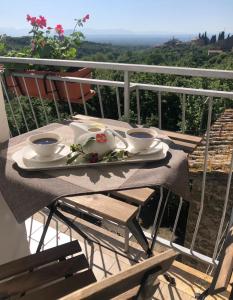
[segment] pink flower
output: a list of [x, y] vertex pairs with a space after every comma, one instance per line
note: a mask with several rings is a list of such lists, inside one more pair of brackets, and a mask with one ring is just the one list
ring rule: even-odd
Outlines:
[[37, 24], [37, 18], [35, 17], [31, 17], [30, 21], [32, 26], [38, 25]]
[[44, 27], [48, 26], [47, 25], [47, 19], [46, 21], [45, 17], [41, 16], [39, 17], [40, 19], [40, 25]]
[[42, 29], [45, 27], [46, 27], [47, 23], [47, 21], [43, 16], [39, 16], [39, 18], [33, 17], [32, 18], [29, 14], [26, 16], [26, 20], [33, 26], [37, 26]]
[[55, 31], [59, 34], [57, 35], [61, 35], [60, 36], [64, 34], [64, 30], [62, 25], [61, 24], [57, 24], [55, 28]]
[[29, 23], [31, 20], [31, 16], [28, 14], [27, 13], [26, 19]]
[[84, 23], [88, 20], [89, 20], [90, 16], [89, 14], [88, 14], [84, 16], [82, 20]]

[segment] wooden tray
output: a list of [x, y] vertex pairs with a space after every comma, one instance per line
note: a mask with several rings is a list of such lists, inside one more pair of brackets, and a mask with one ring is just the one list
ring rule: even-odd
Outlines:
[[39, 162], [33, 162], [26, 160], [23, 158], [24, 148], [19, 150], [13, 154], [12, 158], [17, 164], [21, 169], [31, 171], [40, 170], [63, 169], [70, 169], [84, 167], [91, 167], [107, 165], [115, 165], [131, 163], [139, 163], [151, 161], [156, 161], [164, 159], [167, 155], [168, 149], [169, 151], [169, 147], [166, 143], [162, 142], [162, 151], [158, 152], [154, 154], [146, 155], [136, 155], [129, 157], [126, 159], [120, 161], [110, 162], [87, 163], [83, 163], [67, 165], [66, 162], [66, 158], [60, 159], [62, 160], [51, 162]]

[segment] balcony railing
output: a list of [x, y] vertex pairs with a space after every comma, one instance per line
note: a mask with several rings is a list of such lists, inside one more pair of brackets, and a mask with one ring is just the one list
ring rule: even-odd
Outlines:
[[[163, 93], [170, 93], [180, 95], [181, 115], [181, 122], [180, 131], [185, 132], [186, 116], [186, 98], [188, 95], [199, 96], [208, 103], [208, 113], [206, 125], [205, 144], [202, 183], [199, 214], [198, 214], [190, 248], [187, 248], [174, 242], [174, 236], [179, 219], [183, 202], [181, 197], [178, 207], [172, 232], [171, 238], [168, 240], [158, 236], [157, 241], [163, 245], [176, 249], [181, 253], [202, 261], [213, 267], [218, 261], [218, 255], [221, 248], [223, 238], [226, 232], [224, 225], [226, 221], [226, 212], [229, 199], [233, 166], [233, 154], [229, 166], [229, 171], [220, 223], [218, 229], [217, 237], [212, 256], [207, 256], [202, 253], [195, 251], [195, 245], [200, 226], [201, 219], [206, 216], [203, 215], [204, 210], [208, 157], [213, 103], [219, 99], [225, 101], [233, 99], [233, 92], [225, 91], [169, 86], [144, 83], [131, 82], [131, 73], [148, 73], [209, 78], [228, 79], [233, 79], [233, 71], [203, 69], [142, 65], [81, 61], [75, 61], [21, 58], [0, 57], [0, 63], [4, 64], [8, 63], [67, 67], [87, 67], [93, 69], [116, 71], [123, 73], [124, 81], [118, 81], [106, 80], [95, 78], [82, 78], [68, 77], [48, 76], [45, 78], [51, 82], [55, 80], [63, 82], [65, 87], [68, 82], [80, 83], [84, 113], [89, 114], [88, 108], [83, 95], [82, 88], [83, 84], [90, 84], [96, 87], [100, 117], [108, 117], [105, 112], [104, 100], [101, 93], [100, 86], [108, 86], [115, 90], [115, 98], [118, 118], [123, 117], [129, 120], [131, 107], [130, 97], [135, 93], [137, 113], [137, 123], [141, 125], [141, 104], [144, 98], [140, 98], [140, 91], [151, 91], [157, 94], [158, 127], [163, 130], [162, 117], [163, 113], [162, 108], [162, 99]], [[5, 101], [9, 106], [9, 112], [13, 121], [17, 134], [22, 134], [21, 130], [16, 118], [14, 110], [11, 104], [12, 100], [3, 79], [3, 70], [0, 79]], [[15, 96], [26, 130], [30, 130], [26, 115], [21, 102], [21, 98], [15, 89]], [[15, 77], [22, 77], [27, 91], [27, 87], [24, 78], [33, 78], [37, 84], [38, 91], [40, 96], [38, 80], [44, 77], [42, 75], [20, 74], [18, 72], [11, 75]], [[8, 127], [6, 113], [0, 96], [0, 106], [1, 126], [7, 133]], [[38, 128], [39, 124], [31, 97], [27, 92], [27, 97], [35, 127]], [[52, 90], [53, 96], [53, 101], [58, 120], [62, 120], [61, 111], [56, 100], [56, 96]], [[44, 100], [39, 96], [42, 105], [44, 116], [44, 125], [50, 122], [49, 117], [44, 106]], [[74, 115], [73, 105], [67, 92], [68, 106], [68, 114], [70, 118]], [[163, 208], [162, 202], [163, 198], [161, 194], [155, 218], [156, 223], [159, 213]], [[230, 217], [232, 218], [226, 222], [231, 225], [233, 221], [233, 212]]]

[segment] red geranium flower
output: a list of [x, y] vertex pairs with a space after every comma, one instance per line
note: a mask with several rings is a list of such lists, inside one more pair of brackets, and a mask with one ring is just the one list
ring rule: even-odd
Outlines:
[[47, 25], [47, 19], [46, 21], [45, 17], [41, 16], [39, 17], [40, 21], [40, 25], [43, 27], [46, 27]]
[[26, 19], [29, 23], [31, 20], [31, 16], [28, 14], [27, 13]]
[[57, 24], [59, 25], [56, 25], [55, 30], [59, 35], [63, 35], [64, 34], [64, 30], [62, 25], [61, 24]]
[[86, 22], [88, 19], [89, 21], [90, 15], [88, 14], [84, 16], [82, 20], [84, 22]]
[[42, 29], [47, 26], [47, 20], [42, 16], [38, 17], [40, 18], [32, 17], [28, 14], [26, 18], [27, 21], [30, 22], [31, 25], [33, 26], [37, 26]]
[[105, 134], [96, 134], [96, 142], [101, 143], [106, 143], [107, 142], [107, 138]]
[[38, 25], [37, 24], [37, 18], [35, 17], [31, 17], [30, 21], [32, 26]]

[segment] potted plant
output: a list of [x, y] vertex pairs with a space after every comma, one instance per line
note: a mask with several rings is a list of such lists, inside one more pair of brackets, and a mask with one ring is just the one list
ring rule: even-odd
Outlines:
[[[27, 21], [31, 24], [32, 28], [29, 34], [32, 34], [31, 45], [25, 48], [21, 52], [13, 50], [8, 53], [8, 56], [27, 57], [54, 59], [75, 59], [77, 55], [77, 48], [84, 39], [84, 35], [79, 31], [77, 31], [77, 27], [82, 27], [89, 18], [88, 14], [81, 19], [75, 19], [75, 26], [73, 31], [69, 36], [65, 36], [63, 26], [60, 24], [56, 25], [54, 28], [47, 26], [47, 21], [43, 16], [35, 17], [27, 16]], [[17, 94], [27, 96], [28, 93], [31, 97], [40, 97], [52, 100], [54, 97], [58, 100], [67, 101], [68, 99], [72, 102], [78, 103], [82, 103], [82, 95], [79, 83], [66, 82], [66, 88], [64, 82], [56, 80], [51, 81], [47, 80], [47, 75], [66, 77], [85, 77], [89, 78], [91, 75], [91, 69], [85, 68], [73, 70], [65, 69], [59, 69], [55, 66], [39, 66], [33, 66], [33, 69], [29, 69], [21, 71], [15, 70], [15, 65], [13, 70], [15, 73], [34, 74], [41, 75], [42, 79], [35, 80], [35, 78], [21, 77], [16, 76], [12, 77], [10, 73], [6, 78], [6, 82], [9, 87], [14, 93], [16, 89]], [[91, 89], [89, 84], [83, 84], [82, 86], [85, 102], [96, 94]], [[10, 71], [12, 71], [12, 66], [10, 66]]]

